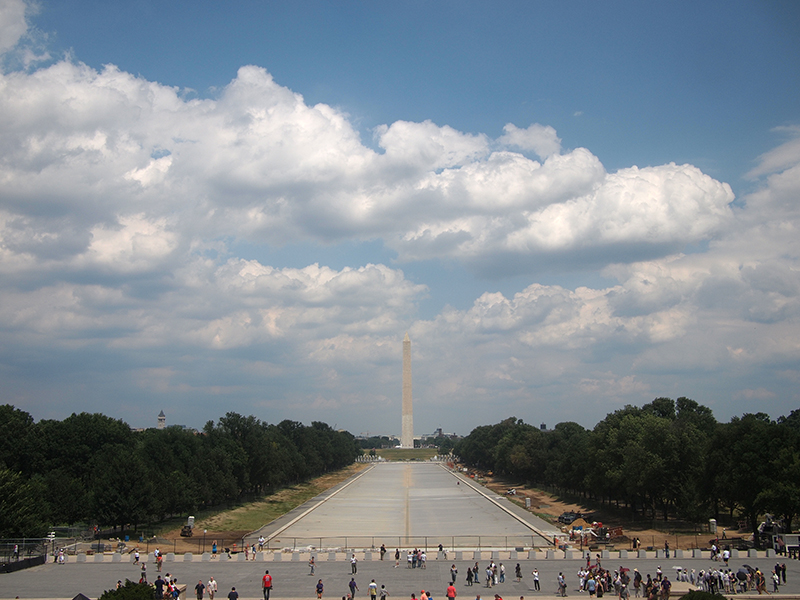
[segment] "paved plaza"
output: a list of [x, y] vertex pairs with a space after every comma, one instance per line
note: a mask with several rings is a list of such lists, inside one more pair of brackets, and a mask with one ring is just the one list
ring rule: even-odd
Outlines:
[[[359, 588], [355, 598], [368, 599], [367, 586], [372, 579], [389, 590], [391, 597], [409, 599], [411, 594], [429, 590], [435, 600], [443, 600], [453, 563], [459, 569], [456, 586], [459, 598], [493, 599], [495, 593], [508, 600], [517, 600], [522, 596], [554, 597], [558, 572], [563, 572], [567, 578], [569, 595], [578, 596], [576, 574], [585, 559], [563, 558], [564, 554], [539, 552], [533, 560], [527, 554], [510, 549], [452, 550], [451, 539], [470, 529], [483, 539], [531, 534], [528, 525], [538, 528], [541, 524], [522, 509], [510, 509], [506, 500], [432, 463], [392, 463], [379, 465], [318, 497], [263, 530], [282, 546], [294, 539], [326, 538], [337, 541], [343, 532], [350, 532], [358, 542], [374, 538], [375, 549], [384, 543], [389, 551], [382, 562], [372, 549], [351, 544], [345, 549], [295, 548], [295, 552], [270, 552], [262, 553], [257, 561], [225, 560], [180, 555], [164, 563], [163, 574], [170, 573], [188, 587], [186, 598], [194, 598], [193, 589], [199, 579], [206, 583], [212, 575], [219, 583], [218, 598], [224, 600], [233, 585], [243, 599], [261, 598], [260, 579], [268, 568], [276, 583], [271, 598], [315, 598], [314, 587], [318, 579], [324, 580], [326, 598], [341, 598], [349, 592], [347, 584], [353, 576]], [[66, 565], [48, 564], [0, 576], [0, 598], [72, 598], [80, 592], [93, 599], [120, 580], [138, 580], [140, 571], [127, 554], [117, 563], [109, 555], [104, 562], [76, 562], [74, 555]], [[613, 551], [602, 566], [613, 569], [623, 566], [654, 575], [658, 566], [672, 578], [677, 565], [697, 572], [722, 565], [705, 558], [657, 559], [649, 552], [647, 558], [621, 558]], [[787, 563], [787, 584], [780, 589], [781, 596], [800, 597], [800, 561], [764, 556], [732, 559], [729, 567], [735, 571], [745, 563], [769, 573], [777, 561]], [[408, 569], [403, 555], [397, 569], [394, 560], [395, 541], [405, 537], [418, 539], [427, 537], [429, 558], [426, 569]], [[492, 556], [506, 567], [506, 581], [490, 590], [482, 585], [466, 586], [466, 569], [477, 561], [484, 570]], [[541, 591], [534, 593], [531, 572], [535, 567], [540, 571]], [[352, 575], [348, 555], [354, 550], [359, 558], [357, 574]], [[514, 581], [515, 564], [519, 563], [524, 576], [521, 582]], [[308, 558], [313, 555], [317, 562], [314, 576], [309, 574]], [[151, 557], [147, 572], [151, 581], [157, 576]], [[446, 557], [437, 555], [438, 543], [449, 549]]]
[[378, 464], [256, 533], [251, 538], [263, 535], [270, 539], [270, 547], [363, 548], [383, 543], [397, 547], [430, 545], [457, 548], [536, 546], [547, 545], [558, 532], [552, 525], [521, 509], [509, 501], [436, 463], [392, 462]]

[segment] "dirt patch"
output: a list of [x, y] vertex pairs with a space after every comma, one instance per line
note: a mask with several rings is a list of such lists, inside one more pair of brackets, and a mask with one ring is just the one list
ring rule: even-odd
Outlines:
[[510, 489], [516, 489], [516, 495], [507, 497], [525, 508], [526, 498], [530, 498], [532, 512], [568, 532], [571, 528], [558, 522], [558, 515], [570, 511], [582, 514], [586, 523], [599, 522], [610, 529], [622, 528], [623, 535], [610, 539], [607, 549], [632, 549], [632, 538], [639, 538], [642, 549], [664, 549], [666, 541], [671, 549], [708, 548], [713, 535], [707, 532], [697, 533], [675, 533], [644, 527], [640, 524], [623, 518], [615, 511], [598, 509], [561, 499], [540, 490], [530, 488], [521, 482], [487, 475], [480, 482], [499, 495], [503, 495]]

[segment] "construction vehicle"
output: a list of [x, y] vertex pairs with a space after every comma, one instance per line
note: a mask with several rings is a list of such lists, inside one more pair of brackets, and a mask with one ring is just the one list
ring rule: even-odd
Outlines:
[[195, 518], [194, 516], [189, 516], [187, 520], [187, 524], [182, 527], [180, 534], [183, 537], [192, 537], [193, 533]]

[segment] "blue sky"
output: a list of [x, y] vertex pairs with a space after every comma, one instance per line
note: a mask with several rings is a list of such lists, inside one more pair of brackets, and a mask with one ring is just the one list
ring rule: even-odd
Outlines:
[[61, 418], [76, 410], [100, 411], [146, 427], [163, 408], [170, 422], [198, 426], [231, 410], [268, 420], [325, 421], [356, 433], [399, 433], [401, 342], [406, 330], [413, 340], [416, 432], [441, 428], [459, 433], [513, 415], [533, 423], [573, 420], [590, 427], [611, 410], [663, 396], [688, 396], [712, 408], [719, 419], [760, 409], [776, 417], [798, 407], [800, 275], [797, 202], [800, 191], [800, 9], [792, 2], [550, 2], [291, 2], [64, 2], [0, 0], [0, 140], [0, 398], [41, 418]]

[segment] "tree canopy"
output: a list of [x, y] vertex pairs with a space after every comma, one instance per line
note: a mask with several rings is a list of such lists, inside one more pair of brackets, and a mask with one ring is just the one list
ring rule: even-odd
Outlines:
[[8, 404], [0, 407], [0, 537], [35, 537], [43, 535], [50, 525], [85, 522], [106, 527], [134, 526], [173, 515], [189, 513], [201, 507], [216, 506], [248, 496], [263, 495], [283, 486], [351, 464], [361, 452], [352, 435], [315, 421], [309, 426], [289, 421], [274, 425], [229, 411], [215, 423], [209, 420], [201, 433], [174, 426], [134, 432], [125, 422], [101, 414], [75, 413], [63, 420], [43, 420], [36, 423], [31, 415]]
[[695, 522], [726, 514], [745, 518], [755, 533], [760, 515], [770, 513], [790, 523], [800, 510], [800, 409], [774, 421], [762, 412], [735, 417], [728, 423], [718, 423], [710, 409], [688, 398], [673, 399], [660, 397], [641, 407], [628, 405], [608, 415], [590, 431], [575, 423], [562, 423], [549, 431], [539, 430], [513, 417], [494, 425], [479, 426], [457, 443], [454, 452], [469, 465], [601, 500], [621, 503], [632, 511], [649, 517], [667, 519], [670, 515]]

